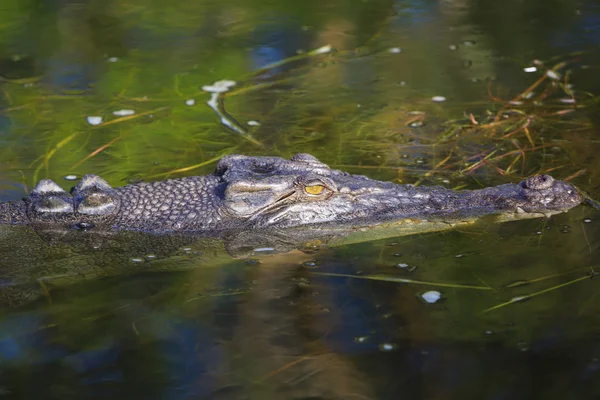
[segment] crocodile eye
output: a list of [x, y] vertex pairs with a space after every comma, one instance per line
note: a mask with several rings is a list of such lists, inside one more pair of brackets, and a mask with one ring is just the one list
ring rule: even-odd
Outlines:
[[325, 189], [325, 187], [321, 185], [312, 185], [310, 186], [306, 186], [304, 189], [307, 194], [314, 195], [320, 195]]

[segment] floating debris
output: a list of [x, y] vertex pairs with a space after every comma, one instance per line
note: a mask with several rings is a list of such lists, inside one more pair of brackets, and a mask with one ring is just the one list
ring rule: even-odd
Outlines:
[[148, 260], [153, 260], [157, 258], [157, 256], [153, 254], [148, 254], [144, 257]]
[[546, 71], [546, 76], [550, 78], [550, 79], [557, 80], [561, 79], [561, 78], [560, 74], [553, 70], [550, 70]]
[[103, 120], [101, 116], [89, 116], [85, 119], [87, 120], [88, 124], [93, 125], [93, 126], [102, 124]]
[[195, 103], [195, 99], [189, 99], [185, 101], [185, 104], [188, 106], [193, 106]]
[[442, 102], [446, 101], [446, 97], [442, 96], [433, 96], [431, 100], [434, 102]]
[[260, 124], [259, 122], [254, 120], [251, 120], [247, 122], [247, 125], [252, 126], [259, 126]]
[[229, 91], [231, 87], [236, 86], [237, 82], [230, 80], [219, 80], [221, 81], [217, 81], [210, 85], [205, 85], [200, 88], [204, 91], [212, 93], [223, 93]]
[[401, 53], [402, 51], [402, 49], [398, 47], [395, 47], [388, 49], [388, 52], [394, 54]]
[[77, 175], [71, 174], [69, 175], [67, 175], [63, 177], [65, 180], [70, 181], [74, 181], [78, 179], [79, 179]]
[[441, 293], [437, 291], [428, 291], [422, 294], [421, 293], [421, 298], [426, 302], [431, 304], [435, 303], [441, 299]]
[[354, 340], [357, 343], [363, 343], [367, 342], [368, 338], [368, 336], [358, 336], [360, 337], [355, 337]]
[[314, 50], [312, 53], [315, 54], [322, 54], [331, 52], [332, 48], [331, 45], [326, 45]]
[[113, 115], [118, 116], [127, 116], [134, 115], [135, 113], [135, 111], [131, 109], [123, 109], [119, 110], [113, 111]]
[[529, 72], [527, 73], [535, 72], [537, 71], [537, 67], [533, 66], [529, 66], [531, 67], [526, 67], [524, 68], [524, 72]]
[[520, 96], [525, 99], [529, 99], [533, 98], [536, 94], [536, 92], [535, 91], [531, 91], [525, 94], [524, 94]]
[[407, 125], [411, 128], [418, 128], [422, 127], [426, 125], [424, 121], [422, 120], [418, 120], [416, 121], [411, 122]]
[[144, 258], [136, 257], [132, 258], [131, 257], [131, 262], [137, 263], [141, 263], [145, 261]]
[[382, 343], [379, 345], [379, 349], [382, 351], [391, 351], [395, 349], [396, 349], [396, 345], [391, 343]]
[[402, 269], [407, 272], [414, 272], [417, 268], [417, 266], [408, 264], [406, 263], [398, 263], [396, 266], [396, 268], [398, 268]]
[[314, 268], [318, 267], [318, 264], [314, 261], [307, 261], [302, 264], [302, 265], [307, 268]]
[[559, 99], [559, 102], [566, 104], [575, 104], [576, 102], [576, 100], [572, 98], [561, 98], [563, 99]]

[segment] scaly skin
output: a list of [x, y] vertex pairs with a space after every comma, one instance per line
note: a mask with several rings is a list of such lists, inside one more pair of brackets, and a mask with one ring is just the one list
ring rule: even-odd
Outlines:
[[511, 219], [547, 216], [569, 210], [582, 202], [583, 198], [575, 187], [546, 175], [533, 176], [518, 184], [507, 184], [479, 190], [457, 192], [441, 187], [417, 187], [378, 181], [332, 169], [308, 154], [298, 154], [290, 160], [274, 157], [225, 156], [218, 164], [214, 174], [138, 184], [112, 188], [98, 176], [87, 174], [69, 195], [51, 180], [42, 180], [26, 199], [0, 204], [0, 223], [26, 225], [45, 228], [74, 227], [101, 230], [130, 230], [165, 234], [174, 232], [213, 233], [251, 229], [273, 229], [297, 227], [329, 228], [362, 227], [409, 219], [415, 220], [453, 222], [494, 214], [510, 215]]

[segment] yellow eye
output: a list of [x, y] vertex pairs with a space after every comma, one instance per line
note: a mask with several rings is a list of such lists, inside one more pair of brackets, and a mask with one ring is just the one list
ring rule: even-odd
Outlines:
[[322, 193], [325, 188], [321, 185], [314, 185], [312, 186], [306, 186], [305, 188], [305, 192], [312, 195], [318, 195]]

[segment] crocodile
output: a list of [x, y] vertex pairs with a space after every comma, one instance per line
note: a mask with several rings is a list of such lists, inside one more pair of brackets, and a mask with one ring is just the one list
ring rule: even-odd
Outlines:
[[296, 228], [316, 230], [322, 229], [347, 230], [388, 224], [423, 225], [422, 231], [447, 229], [459, 223], [473, 221], [492, 214], [503, 221], [547, 216], [567, 211], [585, 201], [582, 195], [573, 185], [545, 175], [535, 175], [515, 184], [506, 184], [481, 189], [456, 191], [439, 186], [425, 187], [380, 181], [334, 169], [308, 154], [297, 154], [290, 159], [233, 155], [222, 157], [213, 174], [133, 184], [114, 188], [98, 175], [85, 175], [69, 194], [52, 180], [42, 179], [29, 195], [23, 199], [0, 203], [0, 224], [25, 225], [44, 230], [77, 229], [103, 231], [136, 231], [163, 234], [183, 233], [219, 235], [228, 232]]

